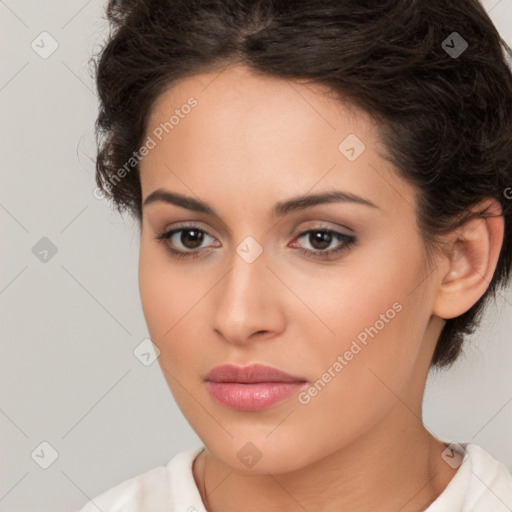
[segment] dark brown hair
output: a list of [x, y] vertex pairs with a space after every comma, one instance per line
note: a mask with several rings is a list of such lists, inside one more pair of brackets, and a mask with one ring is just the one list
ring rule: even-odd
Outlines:
[[[289, 79], [303, 79], [328, 86], [338, 97], [370, 114], [380, 124], [380, 133], [387, 155], [400, 175], [418, 190], [417, 220], [428, 249], [434, 247], [440, 236], [453, 230], [469, 218], [471, 208], [484, 198], [494, 198], [500, 203], [505, 223], [505, 235], [497, 267], [486, 293], [465, 313], [446, 322], [431, 362], [436, 367], [449, 366], [459, 356], [465, 335], [474, 332], [488, 297], [509, 281], [512, 253], [512, 75], [505, 58], [510, 51], [478, 0], [110, 0], [106, 9], [111, 33], [94, 62], [100, 105], [96, 126], [97, 144], [96, 182], [121, 213], [127, 209], [140, 223], [142, 218], [141, 191], [138, 166], [131, 158], [144, 141], [148, 114], [157, 97], [179, 80], [203, 71], [220, 70], [227, 65], [240, 63], [259, 73]], [[125, 171], [129, 160], [134, 170]], [[118, 171], [124, 167], [122, 180]]]

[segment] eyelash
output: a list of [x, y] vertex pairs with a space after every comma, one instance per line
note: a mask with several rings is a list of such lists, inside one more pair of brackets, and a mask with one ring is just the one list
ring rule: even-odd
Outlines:
[[[328, 259], [333, 255], [342, 251], [347, 250], [357, 241], [354, 236], [344, 234], [325, 227], [319, 227], [304, 231], [298, 234], [296, 238], [299, 239], [312, 233], [329, 233], [333, 235], [333, 239], [343, 243], [338, 248], [325, 251], [319, 250], [315, 251], [307, 249], [299, 249], [299, 251], [308, 257], [320, 259]], [[183, 226], [166, 232], [162, 232], [155, 237], [158, 242], [164, 244], [166, 248], [173, 257], [180, 258], [185, 258], [189, 257], [198, 258], [202, 249], [198, 249], [194, 251], [183, 251], [177, 250], [171, 247], [168, 241], [174, 234], [189, 230], [196, 231], [207, 234], [207, 232], [195, 226], [191, 225], [189, 226]]]

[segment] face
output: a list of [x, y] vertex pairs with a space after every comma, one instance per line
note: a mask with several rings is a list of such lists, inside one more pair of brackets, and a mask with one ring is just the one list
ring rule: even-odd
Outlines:
[[[140, 167], [144, 207], [140, 249], [139, 282], [143, 311], [153, 343], [160, 349], [159, 363], [178, 406], [211, 453], [224, 463], [240, 471], [276, 473], [295, 470], [354, 444], [370, 432], [386, 428], [389, 434], [402, 415], [414, 416], [403, 404], [418, 410], [435, 340], [429, 334], [434, 290], [415, 216], [416, 198], [414, 189], [396, 175], [390, 163], [379, 155], [378, 129], [370, 117], [322, 93], [319, 87], [256, 75], [242, 67], [231, 67], [220, 73], [204, 73], [187, 79], [160, 95], [150, 114], [146, 136], [147, 151]], [[204, 381], [213, 368], [226, 364], [241, 366], [261, 364], [291, 375], [294, 382], [271, 384], [275, 377], [255, 374], [263, 384], [236, 383], [214, 384]], [[252, 467], [246, 456], [259, 460]], [[296, 200], [316, 195], [317, 200]]]

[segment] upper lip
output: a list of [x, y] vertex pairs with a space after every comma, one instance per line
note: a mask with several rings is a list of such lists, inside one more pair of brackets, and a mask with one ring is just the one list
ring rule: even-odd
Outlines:
[[247, 383], [287, 382], [306, 382], [305, 378], [291, 375], [281, 370], [260, 364], [253, 364], [245, 366], [240, 366], [229, 364], [214, 367], [206, 376], [204, 380], [214, 382]]

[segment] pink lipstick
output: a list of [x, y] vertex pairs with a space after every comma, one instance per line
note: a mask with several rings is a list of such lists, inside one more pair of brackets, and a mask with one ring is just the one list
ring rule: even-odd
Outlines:
[[244, 367], [233, 365], [224, 365], [213, 368], [205, 378], [207, 388], [210, 393], [217, 401], [230, 408], [245, 411], [257, 411], [265, 409], [295, 394], [307, 384], [307, 380], [301, 377], [291, 375], [281, 370], [259, 364], [252, 364]]

